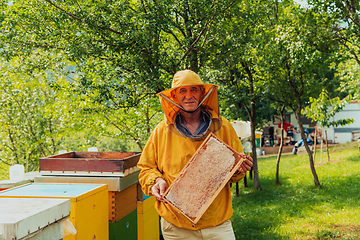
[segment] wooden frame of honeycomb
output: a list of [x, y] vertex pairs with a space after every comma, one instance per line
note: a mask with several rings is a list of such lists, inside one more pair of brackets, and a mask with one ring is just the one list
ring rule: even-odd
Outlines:
[[195, 153], [163, 195], [164, 200], [178, 211], [181, 213], [195, 225], [200, 219], [209, 206], [227, 183], [244, 160], [236, 151], [213, 134], [210, 133]]

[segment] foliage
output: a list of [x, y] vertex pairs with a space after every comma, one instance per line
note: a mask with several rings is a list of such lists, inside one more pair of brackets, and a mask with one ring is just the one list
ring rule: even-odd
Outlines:
[[266, 45], [269, 49], [263, 60], [267, 63], [266, 73], [268, 73], [267, 84], [267, 90], [275, 101], [290, 107], [294, 111], [300, 107], [312, 96], [317, 96], [323, 87], [332, 85], [331, 79], [326, 78], [326, 73], [330, 71], [328, 67], [334, 60], [335, 55], [333, 54], [337, 49], [337, 45], [332, 37], [332, 33], [328, 26], [331, 22], [331, 18], [328, 23], [324, 20], [326, 16], [322, 16], [308, 10], [300, 9], [289, 6], [278, 20], [278, 24], [273, 29], [273, 37]]
[[6, 164], [1, 161], [0, 162], [0, 180], [4, 180], [9, 179], [9, 168], [10, 166]]
[[[170, 1], [153, 2], [133, 1], [82, 1], [80, 6], [76, 1], [29, 1], [17, 0], [10, 3], [2, 2], [2, 24], [0, 30], [1, 55], [10, 60], [14, 55], [25, 59], [34, 49], [45, 52], [41, 66], [59, 70], [49, 56], [60, 55], [65, 63], [70, 62], [75, 74], [70, 81], [71, 86], [51, 86], [58, 90], [62, 87], [64, 92], [71, 92], [77, 95], [73, 105], [78, 107], [76, 126], [87, 126], [86, 129], [93, 129], [96, 134], [114, 135], [137, 142], [140, 150], [155, 122], [160, 119], [159, 106], [155, 94], [170, 86], [172, 75], [179, 69], [189, 68], [197, 72], [211, 57], [214, 51], [212, 43], [217, 40], [213, 25], [225, 23], [224, 15], [233, 5], [234, 1], [230, 0], [218, 2], [192, 0], [176, 2]], [[115, 132], [108, 132], [109, 124], [118, 130]], [[24, 70], [32, 69], [32, 65], [24, 64]]]
[[78, 133], [74, 135], [63, 137], [59, 142], [59, 151], [64, 150], [68, 152], [75, 151], [88, 151], [88, 148], [92, 147], [96, 147], [100, 151], [121, 151], [119, 152], [133, 151], [137, 152], [139, 151], [138, 147], [134, 144], [129, 144], [129, 141], [115, 137], [96, 136], [87, 134], [88, 131], [83, 131], [86, 133]]
[[335, 126], [333, 127], [342, 126], [355, 122], [353, 119], [340, 119], [335, 121], [331, 121], [331, 119], [337, 113], [343, 109], [347, 103], [349, 103], [351, 99], [350, 95], [342, 100], [338, 97], [330, 99], [329, 98], [326, 90], [323, 89], [318, 99], [310, 97], [309, 99], [310, 103], [310, 106], [308, 106], [301, 112], [309, 118], [313, 119], [315, 121], [320, 123], [321, 127], [328, 127]]
[[104, 137], [108, 137], [116, 139], [130, 140], [132, 142], [137, 144], [136, 148], [142, 150], [152, 130], [161, 119], [162, 115], [160, 109], [160, 105], [158, 100], [153, 98], [143, 99], [141, 106], [140, 104], [131, 108], [117, 108], [112, 101], [107, 101], [100, 103], [95, 103], [91, 100], [99, 95], [96, 90], [80, 96], [81, 99], [74, 104], [80, 103], [75, 117], [81, 122], [83, 128], [97, 138]]
[[334, 146], [330, 148], [333, 157], [331, 162], [316, 165], [321, 181], [321, 188], [315, 188], [311, 183], [312, 176], [308, 169], [308, 162], [307, 155], [296, 156], [289, 154], [282, 157], [282, 165], [283, 173], [280, 177], [282, 185], [274, 185], [274, 173], [276, 166], [276, 156], [263, 157], [259, 158], [259, 169], [262, 181], [263, 191], [255, 191], [254, 189], [241, 187], [242, 183], [240, 181], [240, 195], [235, 197], [235, 190], [233, 186], [233, 203], [234, 213], [231, 220], [237, 239], [313, 239], [325, 239], [331, 235], [335, 235], [344, 239], [360, 239], [359, 228], [360, 214], [358, 206], [358, 190], [360, 186], [360, 155], [357, 142]]
[[354, 100], [360, 101], [360, 65], [356, 64], [354, 60], [346, 60], [348, 61], [341, 62], [337, 67], [337, 75], [336, 75], [342, 83], [341, 86], [341, 90], [345, 92], [346, 91], [350, 93], [353, 97]]
[[340, 79], [343, 80], [342, 85], [342, 90], [348, 91], [349, 93], [353, 95], [354, 99], [360, 99], [359, 89], [360, 89], [359, 75], [360, 57], [360, 14], [359, 16], [360, 9], [360, 5], [359, 1], [331, 0], [310, 0], [309, 3], [315, 11], [322, 12], [328, 12], [334, 18], [337, 23], [333, 28], [333, 30], [337, 35], [333, 37], [343, 46], [338, 53], [345, 58], [339, 65], [335, 65]]
[[58, 116], [66, 116], [65, 109], [64, 100], [57, 96], [55, 92], [48, 88], [47, 83], [48, 75], [44, 73], [31, 76], [18, 71], [22, 63], [15, 58], [9, 62], [2, 62], [0, 69], [1, 78], [0, 87], [0, 138], [3, 142], [0, 146], [0, 159], [7, 164], [21, 164], [25, 165], [27, 171], [36, 169], [38, 164], [38, 158], [52, 155], [56, 152], [58, 145], [58, 140], [65, 132], [64, 124]]
[[[257, 1], [245, 1], [237, 2], [232, 9], [226, 12], [227, 23], [213, 26], [217, 31], [217, 40], [213, 45], [216, 54], [206, 69], [206, 78], [215, 83], [219, 84], [224, 88], [219, 91], [222, 95], [224, 113], [234, 119], [238, 117], [251, 121], [251, 132], [252, 150], [254, 162], [254, 188], [261, 189], [257, 171], [256, 149], [255, 138], [255, 130], [261, 119], [269, 119], [272, 112], [269, 107], [270, 103], [264, 97], [263, 90], [264, 88], [261, 62], [263, 47], [262, 43], [267, 41], [268, 35], [266, 29], [270, 27], [273, 16], [273, 2], [259, 0]], [[228, 112], [231, 110], [237, 113], [236, 114]], [[259, 111], [262, 107], [266, 111]]]
[[268, 30], [271, 36], [265, 46], [269, 50], [264, 53], [262, 60], [264, 66], [263, 70], [266, 75], [265, 81], [266, 93], [278, 106], [283, 105], [291, 109], [294, 113], [298, 122], [299, 128], [308, 153], [311, 171], [313, 173], [315, 185], [319, 186], [320, 183], [318, 179], [311, 154], [306, 142], [306, 138], [303, 125], [301, 121], [301, 111], [304, 105], [312, 95], [314, 97], [320, 93], [321, 89], [331, 87], [334, 79], [330, 79], [325, 76], [330, 71], [329, 67], [330, 63], [338, 60], [336, 53], [339, 44], [334, 40], [334, 34], [331, 28], [335, 23], [333, 18], [328, 13], [318, 13], [310, 9], [304, 9], [290, 3], [284, 2], [285, 6], [279, 9], [278, 16], [272, 28]]
[[[270, 27], [268, 17], [272, 18], [271, 14], [273, 5], [267, 1], [240, 1], [231, 10], [226, 13], [226, 19], [230, 19], [227, 25], [223, 24], [218, 26], [217, 33], [218, 41], [214, 42], [214, 48], [216, 54], [210, 63], [208, 69], [206, 69], [206, 77], [209, 81], [222, 85], [220, 91], [223, 102], [224, 109], [235, 118], [250, 119], [249, 112], [251, 108], [251, 102], [255, 102], [262, 106], [268, 106], [268, 103], [261, 99], [263, 95], [263, 81], [261, 72], [261, 65], [259, 65], [263, 48], [261, 43], [266, 42], [267, 35], [265, 29]], [[259, 116], [255, 120], [263, 119], [262, 117], [268, 118], [269, 112], [258, 111]], [[248, 109], [240, 115], [239, 116], [240, 109]], [[231, 113], [226, 108], [232, 108]]]
[[9, 5], [3, 5], [4, 19], [1, 30], [1, 39], [5, 47], [4, 55], [9, 56], [20, 54], [26, 54], [34, 48], [40, 48], [46, 51], [56, 51], [77, 64], [77, 71], [82, 72], [79, 81], [81, 89], [85, 88], [98, 89], [102, 91], [101, 100], [117, 97], [120, 107], [127, 107], [137, 105], [146, 95], [156, 93], [166, 88], [171, 76], [180, 68], [189, 68], [197, 72], [203, 62], [211, 56], [207, 44], [212, 41], [212, 23], [222, 19], [221, 13], [227, 10], [232, 5], [233, 1], [214, 2], [193, 0], [176, 2], [172, 1], [151, 2], [135, 1], [82, 1], [80, 6], [77, 1], [28, 1], [18, 0]]
[[332, 17], [336, 20], [338, 24], [332, 30], [337, 33], [337, 38], [340, 43], [344, 46], [346, 52], [350, 54], [354, 60], [356, 60], [357, 64], [360, 65], [360, 17], [359, 13], [360, 9], [360, 5], [359, 1], [335, 0], [309, 0], [309, 5], [315, 10], [319, 12], [326, 12], [330, 13]]
[[[43, 70], [42, 61], [44, 57], [44, 52], [34, 50], [31, 55], [24, 59], [14, 58], [9, 62], [2, 61], [0, 72], [2, 81], [0, 83], [0, 138], [2, 142], [0, 146], [0, 160], [9, 165], [19, 163], [25, 165], [27, 171], [37, 170], [38, 164], [38, 158], [57, 154], [58, 150], [77, 151], [86, 151], [88, 147], [94, 146], [108, 151], [127, 150], [131, 151], [135, 148], [138, 152], [140, 147], [131, 145], [120, 138], [114, 129], [109, 126], [103, 129], [97, 126], [104, 126], [105, 117], [87, 113], [82, 106], [86, 106], [86, 98], [84, 102], [72, 89], [74, 74], [69, 74], [69, 64], [59, 63], [57, 71], [53, 71], [49, 68]], [[53, 62], [59, 61], [59, 56], [54, 55]], [[105, 136], [104, 132], [111, 132], [111, 138]], [[24, 63], [29, 67], [26, 71], [22, 67]], [[143, 123], [136, 122], [135, 126], [141, 127]], [[127, 112], [128, 116], [137, 109]], [[117, 120], [122, 118], [111, 117]], [[139, 119], [133, 117], [134, 121]], [[58, 70], [62, 67], [63, 71]]]

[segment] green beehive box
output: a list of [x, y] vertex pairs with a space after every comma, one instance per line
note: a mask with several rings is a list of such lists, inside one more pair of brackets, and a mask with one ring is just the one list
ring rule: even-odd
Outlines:
[[123, 239], [130, 240], [137, 240], [137, 210], [134, 210], [129, 214], [124, 217], [115, 223], [109, 223], [109, 240], [125, 240]]

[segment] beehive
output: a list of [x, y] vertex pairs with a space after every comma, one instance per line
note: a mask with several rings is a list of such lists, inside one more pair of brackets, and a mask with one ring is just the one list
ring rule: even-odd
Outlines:
[[69, 152], [39, 159], [39, 169], [41, 175], [45, 175], [52, 176], [56, 175], [77, 176], [111, 176], [124, 177], [139, 170], [136, 165], [137, 164], [141, 154], [136, 152], [79, 152]]
[[239, 153], [218, 138], [213, 134], [209, 134], [202, 144], [178, 176], [168, 188], [164, 195], [164, 199], [189, 219], [194, 225], [198, 222], [203, 214], [213, 201], [241, 164], [243, 160]]
[[69, 219], [77, 231], [77, 235], [69, 235], [64, 237], [64, 240], [102, 239], [107, 239], [109, 235], [108, 214], [108, 192], [107, 185], [89, 184], [60, 184], [34, 183], [13, 188], [6, 190], [0, 192], [0, 198], [38, 198], [40, 201], [42, 198], [65, 199], [70, 199], [70, 204], [71, 210]]
[[111, 221], [109, 224], [109, 240], [136, 240], [138, 239], [137, 228], [138, 230], [137, 217], [137, 211], [135, 210], [125, 216], [118, 221], [113, 223]]
[[62, 229], [59, 225], [61, 221], [69, 217], [70, 213], [70, 199], [52, 199], [44, 198], [40, 199], [36, 198], [0, 198], [0, 240], [26, 239], [34, 237], [34, 239], [46, 239], [45, 234], [44, 233], [56, 225], [58, 231], [52, 231], [53, 238], [58, 237], [58, 239], [63, 237]]
[[154, 206], [155, 204], [156, 198], [152, 196], [143, 201], [138, 201], [137, 204], [137, 217], [138, 231], [137, 229], [138, 235], [138, 240], [158, 240], [160, 236], [159, 235], [159, 216]]

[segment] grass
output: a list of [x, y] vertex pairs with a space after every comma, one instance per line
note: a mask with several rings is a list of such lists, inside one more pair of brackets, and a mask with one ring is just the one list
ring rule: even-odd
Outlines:
[[[275, 185], [276, 156], [265, 157], [258, 159], [260, 182], [262, 191], [256, 191], [253, 187], [253, 181], [248, 179], [248, 187], [244, 189], [242, 181], [239, 183], [240, 189], [239, 197], [234, 194], [233, 201], [234, 214], [232, 218], [233, 226], [237, 239], [254, 239], [258, 240], [281, 239], [360, 239], [360, 154], [358, 150], [358, 143], [350, 143], [330, 148], [331, 163], [327, 161], [327, 157], [324, 153], [322, 163], [320, 164], [320, 152], [316, 152], [316, 171], [321, 184], [321, 188], [315, 188], [313, 177], [310, 169], [307, 155], [298, 156], [290, 155], [283, 155], [280, 164], [280, 179], [281, 185]], [[235, 193], [235, 187], [233, 187], [233, 193]]]

